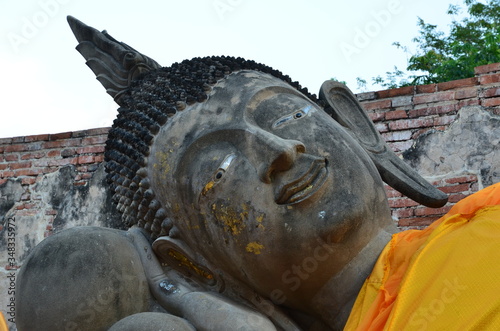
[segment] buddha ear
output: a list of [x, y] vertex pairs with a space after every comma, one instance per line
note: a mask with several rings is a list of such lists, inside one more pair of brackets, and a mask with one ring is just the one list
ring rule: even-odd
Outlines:
[[75, 36], [79, 43], [76, 48], [87, 61], [86, 64], [89, 66], [106, 90], [120, 106], [124, 106], [121, 102], [121, 98], [128, 88], [131, 82], [143, 74], [161, 67], [158, 63], [124, 43], [120, 42], [115, 39], [105, 31], [101, 32], [83, 23], [72, 16], [68, 16], [67, 20]]
[[184, 241], [180, 239], [174, 239], [168, 236], [163, 236], [158, 238], [153, 242], [152, 247], [158, 259], [161, 263], [169, 266], [188, 277], [192, 277], [205, 284], [212, 286], [216, 284], [216, 281], [212, 272], [204, 266], [200, 265], [195, 257], [195, 255], [190, 248], [186, 245]]
[[328, 113], [352, 135], [368, 154], [376, 166], [383, 180], [392, 187], [413, 200], [424, 205], [437, 208], [443, 206], [447, 201], [447, 195], [435, 188], [411, 168], [390, 149], [378, 132], [373, 123], [369, 118], [356, 98], [353, 94], [344, 84], [330, 80], [324, 82], [321, 87], [319, 95], [320, 99], [326, 102], [326, 106], [325, 111]]

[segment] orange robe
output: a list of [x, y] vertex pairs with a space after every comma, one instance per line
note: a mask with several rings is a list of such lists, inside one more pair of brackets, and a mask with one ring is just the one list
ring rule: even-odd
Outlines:
[[382, 252], [372, 272], [361, 289], [344, 330], [500, 330], [500, 182], [478, 192], [460, 201], [445, 215], [423, 230], [410, 230], [395, 234]]

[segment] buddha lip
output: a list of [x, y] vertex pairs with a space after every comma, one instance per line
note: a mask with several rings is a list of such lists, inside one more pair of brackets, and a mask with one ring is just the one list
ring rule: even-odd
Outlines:
[[322, 187], [327, 178], [326, 160], [322, 159], [318, 159], [313, 161], [310, 168], [305, 174], [289, 183], [282, 186], [275, 200], [277, 204], [284, 205], [289, 205], [298, 203], [303, 201], [310, 197]]

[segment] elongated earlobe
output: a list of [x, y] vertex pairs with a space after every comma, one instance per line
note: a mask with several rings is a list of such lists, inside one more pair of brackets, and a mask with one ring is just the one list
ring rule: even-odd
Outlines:
[[327, 103], [326, 111], [350, 133], [366, 151], [376, 166], [383, 180], [390, 186], [417, 202], [430, 207], [440, 207], [447, 203], [447, 195], [435, 188], [411, 168], [390, 149], [382, 138], [356, 98], [352, 93], [345, 85], [334, 81], [330, 80], [323, 83], [320, 90], [319, 98]]
[[182, 240], [170, 238], [169, 236], [162, 236], [155, 240], [152, 246], [154, 251], [160, 262], [169, 265], [174, 269], [189, 277], [192, 277], [207, 285], [215, 285], [216, 281], [212, 272], [205, 267], [196, 262], [194, 258], [194, 254]]

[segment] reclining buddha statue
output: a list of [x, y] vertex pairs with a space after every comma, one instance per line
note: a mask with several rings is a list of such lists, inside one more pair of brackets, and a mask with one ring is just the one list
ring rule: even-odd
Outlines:
[[[390, 150], [354, 96], [345, 85], [329, 80], [323, 84], [317, 97], [276, 69], [241, 58], [215, 56], [188, 60], [165, 67], [109, 35], [68, 16], [69, 23], [79, 43], [77, 48], [101, 83], [120, 107], [106, 143], [105, 159], [109, 187], [127, 230], [78, 226], [48, 237], [31, 252], [18, 275], [17, 318], [18, 330], [332, 330], [422, 329], [448, 329], [455, 321], [466, 329], [498, 322], [499, 270], [481, 270], [491, 278], [483, 282], [474, 274], [479, 286], [457, 273], [471, 262], [459, 254], [479, 254], [475, 245], [460, 241], [473, 235], [462, 229], [480, 207], [457, 205], [449, 214], [426, 229], [398, 232], [391, 217], [383, 181], [417, 202], [432, 207], [444, 206], [448, 197], [425, 181]], [[496, 300], [495, 311], [467, 298], [470, 291], [482, 291]], [[498, 188], [491, 188], [478, 199], [490, 206], [498, 203]], [[484, 243], [482, 254], [492, 254], [494, 242]], [[462, 311], [473, 309], [478, 314], [474, 320]], [[444, 236], [453, 227], [455, 239]], [[474, 302], [474, 309], [463, 303]], [[487, 230], [481, 235], [495, 235]]]

